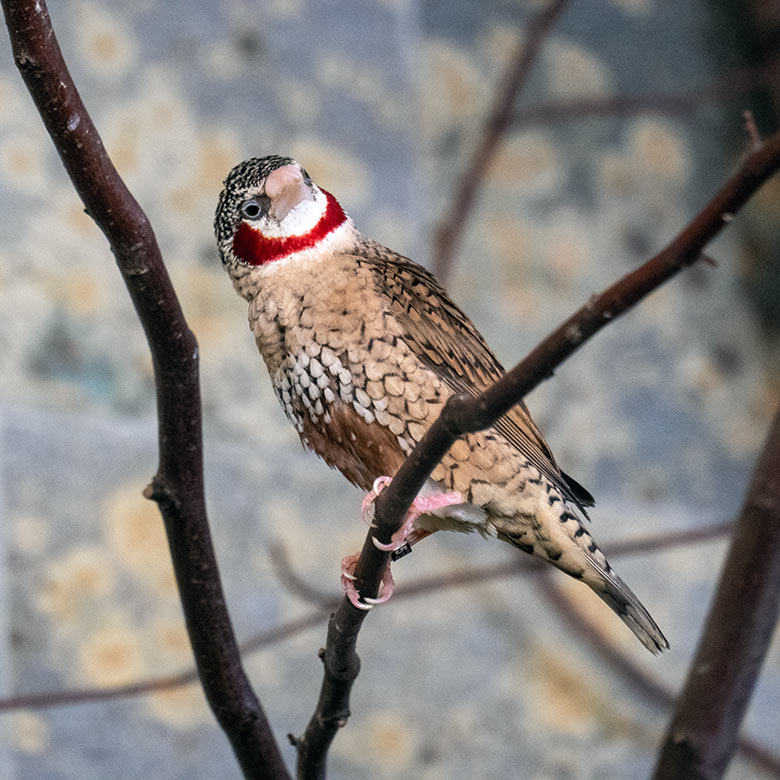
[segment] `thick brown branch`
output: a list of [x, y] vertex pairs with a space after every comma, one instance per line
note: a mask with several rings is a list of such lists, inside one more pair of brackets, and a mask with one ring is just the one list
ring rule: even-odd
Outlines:
[[[542, 381], [589, 338], [683, 269], [696, 261], [705, 245], [714, 238], [766, 179], [780, 168], [780, 132], [769, 138], [761, 149], [748, 156], [743, 165], [696, 217], [668, 246], [638, 269], [627, 275], [590, 301], [546, 338], [519, 364], [479, 397], [460, 395], [451, 397], [440, 415], [400, 468], [392, 482], [379, 496], [375, 506], [374, 529], [367, 534], [355, 572], [357, 590], [364, 597], [375, 597], [390, 556], [373, 545], [372, 535], [385, 544], [401, 525], [404, 515], [434, 468], [459, 436], [488, 427]], [[340, 667], [349, 666], [347, 659], [355, 655], [356, 638], [366, 614], [344, 599], [333, 617], [329, 639], [339, 644], [325, 656], [338, 658]], [[307, 774], [301, 762], [301, 748], [313, 734], [325, 751], [335, 735], [336, 727], [331, 727], [324, 738], [325, 725], [334, 723], [333, 717], [324, 718], [328, 702], [321, 699], [303, 740], [299, 741], [299, 777], [324, 777], [324, 774]], [[332, 686], [333, 671], [325, 664], [326, 685]], [[334, 680], [349, 689], [355, 680]], [[311, 764], [324, 767], [324, 754]]]
[[68, 173], [87, 210], [107, 237], [146, 334], [155, 370], [159, 427], [159, 469], [145, 495], [158, 502], [164, 520], [188, 630], [206, 697], [230, 740], [246, 777], [289, 778], [264, 713], [244, 673], [225, 602], [207, 521], [203, 488], [201, 425], [197, 343], [186, 323], [165, 268], [149, 221], [114, 168], [65, 65], [43, 0], [1, 0], [16, 63]]
[[740, 726], [780, 614], [780, 439], [780, 414], [779, 410], [752, 479], [702, 637], [669, 728], [654, 777], [658, 780], [711, 780], [722, 777], [735, 748]]
[[495, 151], [507, 129], [511, 126], [514, 102], [521, 88], [524, 84], [553, 25], [565, 7], [567, 0], [552, 0], [529, 24], [525, 40], [520, 42], [505, 74], [497, 89], [491, 110], [479, 135], [480, 140], [465, 170], [459, 179], [449, 209], [436, 228], [432, 251], [432, 268], [442, 282], [446, 283], [448, 272], [466, 221], [465, 216], [471, 209]]

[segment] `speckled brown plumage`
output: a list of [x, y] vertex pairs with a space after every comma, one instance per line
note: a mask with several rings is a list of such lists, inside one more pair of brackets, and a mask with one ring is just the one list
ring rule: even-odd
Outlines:
[[[454, 392], [480, 393], [502, 375], [503, 368], [473, 324], [426, 269], [361, 235], [348, 218], [324, 231], [322, 217], [329, 199], [290, 158], [259, 158], [236, 167], [226, 181], [214, 223], [223, 261], [237, 289], [249, 302], [249, 321], [279, 400], [306, 445], [365, 491], [379, 475], [393, 475]], [[584, 508], [593, 504], [590, 494], [562, 471], [522, 402], [487, 430], [458, 439], [431, 475], [431, 488], [459, 492], [464, 503], [418, 519], [418, 527], [428, 529], [478, 530], [540, 557], [587, 583], [619, 614], [649, 649], [656, 653], [668, 644], [642, 605], [611, 568], [583, 523]], [[239, 226], [282, 237], [290, 230], [303, 248], [271, 261], [261, 256], [237, 257], [232, 240]], [[302, 205], [277, 222], [272, 217], [274, 202], [267, 197], [266, 188]], [[317, 240], [307, 247], [306, 239], [319, 219]]]

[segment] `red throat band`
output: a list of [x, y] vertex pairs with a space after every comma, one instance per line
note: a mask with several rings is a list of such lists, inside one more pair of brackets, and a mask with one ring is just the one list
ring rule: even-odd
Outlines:
[[318, 222], [308, 233], [280, 238], [267, 237], [250, 227], [246, 222], [242, 222], [235, 234], [232, 247], [234, 253], [238, 259], [249, 265], [260, 266], [280, 259], [294, 253], [313, 246], [346, 221], [346, 215], [336, 199], [328, 192], [321, 190], [328, 200], [325, 212]]

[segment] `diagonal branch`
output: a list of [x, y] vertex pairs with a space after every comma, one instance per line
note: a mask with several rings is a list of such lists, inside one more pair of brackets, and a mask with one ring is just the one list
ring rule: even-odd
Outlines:
[[682, 693], [679, 697], [654, 776], [658, 780], [714, 780], [723, 776], [735, 748], [740, 727], [780, 614], [780, 411], [775, 417], [763, 452], [753, 475], [708, 619]]
[[15, 61], [66, 169], [89, 214], [105, 234], [146, 333], [155, 370], [159, 431], [159, 469], [144, 494], [157, 502], [163, 517], [188, 630], [205, 695], [229, 738], [246, 778], [289, 778], [271, 729], [244, 673], [225, 602], [207, 521], [203, 485], [201, 423], [197, 342], [188, 327], [166, 271], [150, 223], [113, 166], [68, 71], [55, 36], [44, 0], [2, 0]]
[[446, 283], [448, 272], [465, 224], [464, 215], [470, 211], [497, 147], [512, 122], [514, 101], [521, 88], [525, 84], [544, 42], [557, 19], [566, 6], [567, 0], [553, 0], [530, 21], [525, 39], [520, 42], [505, 74], [497, 89], [492, 108], [479, 135], [480, 141], [458, 182], [448, 210], [435, 230], [431, 262], [434, 272], [442, 282]]
[[[389, 486], [380, 493], [375, 505], [374, 528], [367, 534], [355, 572], [355, 587], [363, 597], [375, 597], [390, 556], [375, 546], [372, 537], [386, 544], [400, 527], [406, 512], [434, 468], [459, 436], [488, 427], [546, 378], [589, 338], [700, 257], [701, 252], [766, 180], [780, 168], [780, 135], [779, 131], [748, 157], [739, 169], [695, 218], [669, 245], [643, 265], [591, 299], [536, 347], [524, 360], [476, 399], [459, 394], [450, 398], [441, 414], [402, 465]], [[322, 695], [303, 737], [296, 741], [298, 752], [298, 777], [303, 778], [324, 778], [326, 754], [338, 728], [344, 724], [349, 714], [349, 693], [359, 670], [359, 660], [355, 650], [359, 631], [367, 613], [357, 609], [345, 597], [331, 619], [323, 658], [325, 669]]]

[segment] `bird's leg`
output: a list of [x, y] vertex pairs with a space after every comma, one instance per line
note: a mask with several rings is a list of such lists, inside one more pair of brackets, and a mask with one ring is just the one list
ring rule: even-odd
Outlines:
[[[413, 528], [415, 520], [421, 515], [432, 512], [442, 507], [462, 503], [464, 498], [457, 491], [448, 493], [439, 493], [424, 497], [416, 497], [409, 509], [403, 524], [392, 536], [390, 542], [385, 544], [372, 537], [373, 544], [380, 550], [396, 552], [406, 545], [410, 549], [412, 545], [429, 535], [431, 531]], [[391, 597], [394, 590], [394, 581], [388, 564], [384, 573], [379, 595], [376, 599], [366, 598], [361, 601], [360, 596], [354, 586], [354, 572], [360, 554], [355, 554], [343, 558], [341, 564], [341, 581], [346, 594], [352, 604], [357, 608], [366, 610], [377, 604], [384, 603]], [[363, 520], [372, 525], [374, 502], [381, 491], [392, 481], [389, 476], [382, 476], [375, 480], [373, 488], [365, 497], [362, 504]]]
[[[390, 542], [385, 544], [373, 537], [372, 541], [377, 548], [383, 551], [396, 551], [410, 538], [409, 545], [417, 542], [428, 534], [421, 531], [413, 532], [414, 523], [420, 515], [431, 513], [443, 507], [463, 503], [463, 496], [457, 492], [437, 493], [427, 496], [417, 496], [410, 506], [403, 524], [391, 537]], [[373, 505], [378, 494], [392, 481], [390, 477], [384, 476], [378, 478], [374, 484], [373, 489], [365, 498], [363, 504], [364, 519], [368, 518], [367, 512]]]

